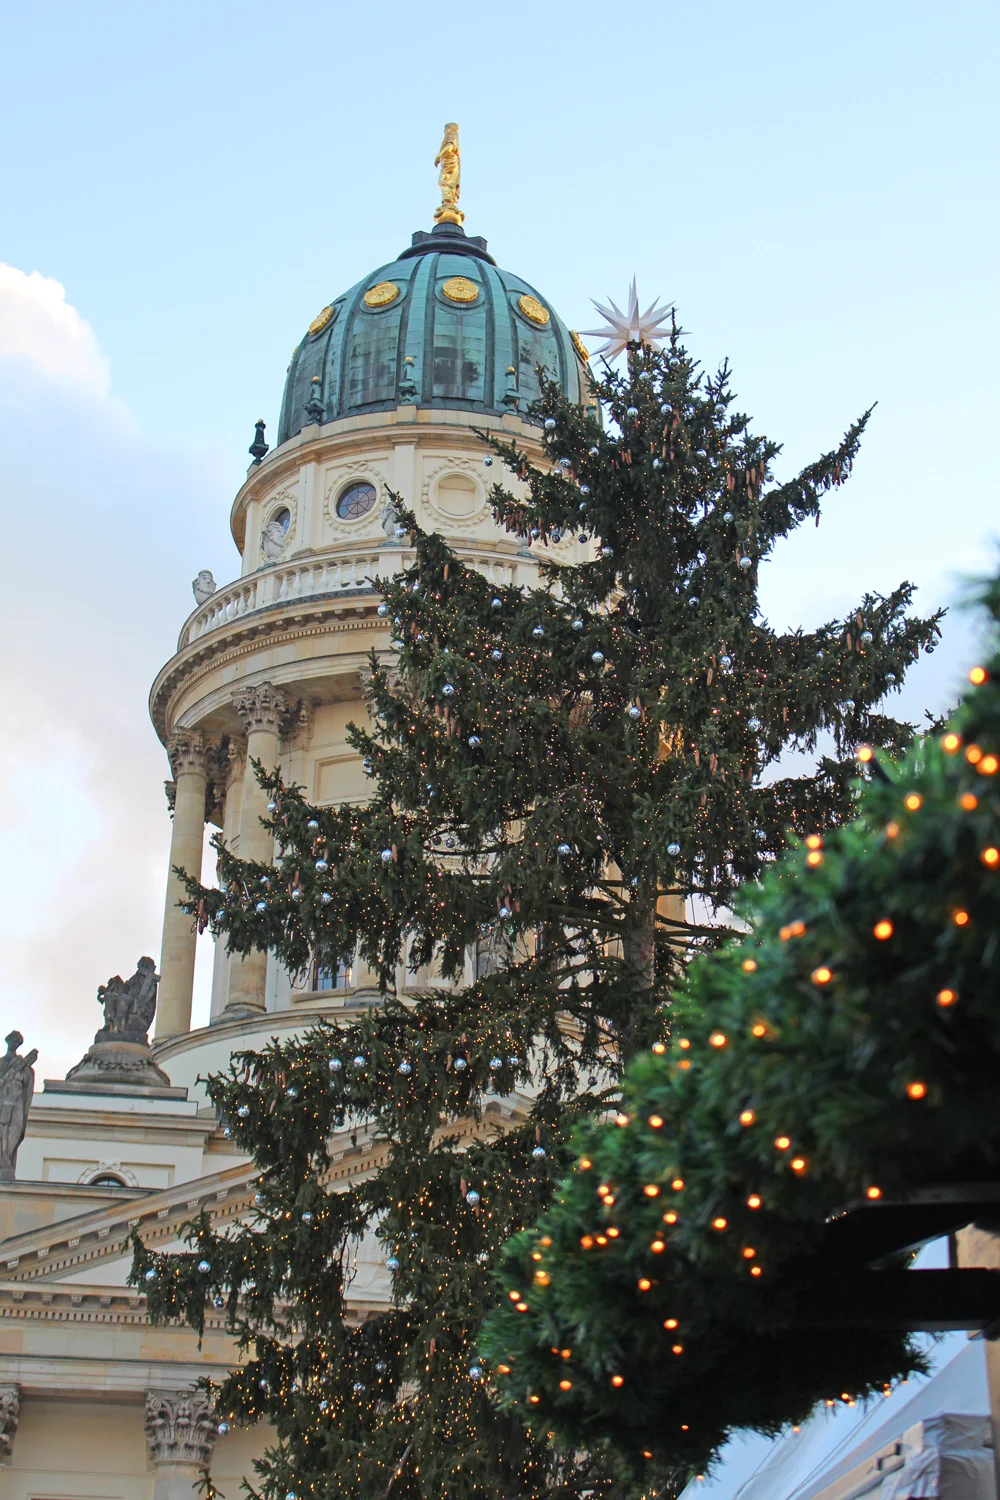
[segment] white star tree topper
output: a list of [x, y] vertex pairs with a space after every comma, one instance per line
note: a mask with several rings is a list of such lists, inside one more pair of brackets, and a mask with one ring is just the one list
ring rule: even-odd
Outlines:
[[606, 321], [603, 328], [581, 331], [590, 336], [607, 340], [594, 353], [612, 359], [624, 351], [629, 343], [643, 343], [655, 349], [660, 347], [665, 337], [669, 336], [670, 328], [668, 320], [673, 304], [661, 308], [655, 300], [645, 312], [640, 313], [635, 276], [633, 277], [628, 300], [628, 311], [624, 314], [609, 297], [609, 306], [605, 306], [592, 299], [594, 307]]

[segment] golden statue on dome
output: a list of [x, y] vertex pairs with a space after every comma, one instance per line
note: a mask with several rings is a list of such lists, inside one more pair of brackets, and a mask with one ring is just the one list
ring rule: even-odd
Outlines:
[[465, 215], [459, 208], [461, 167], [459, 141], [459, 128], [457, 123], [447, 123], [444, 128], [444, 137], [434, 164], [440, 168], [438, 181], [443, 199], [433, 215], [435, 223], [450, 223], [462, 225]]

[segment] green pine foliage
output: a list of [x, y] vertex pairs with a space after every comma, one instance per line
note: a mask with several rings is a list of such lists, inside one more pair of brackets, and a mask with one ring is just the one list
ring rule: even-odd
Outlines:
[[[756, 570], [782, 536], [819, 511], [821, 495], [848, 475], [866, 418], [835, 449], [783, 486], [769, 477], [779, 450], [734, 413], [725, 373], [706, 379], [675, 337], [664, 351], [634, 347], [623, 375], [608, 371], [593, 392], [614, 424], [606, 430], [547, 382], [535, 410], [544, 461], [495, 436], [487, 444], [521, 483], [520, 498], [498, 485], [491, 496], [495, 517], [524, 542], [553, 544], [539, 588], [496, 587], [400, 507], [400, 536], [410, 535], [416, 561], [380, 584], [395, 657], [371, 664], [371, 724], [350, 731], [372, 781], [366, 806], [319, 807], [260, 767], [277, 849], [273, 864], [244, 863], [219, 844], [219, 890], [188, 880], [192, 910], [238, 954], [268, 947], [293, 973], [331, 967], [357, 950], [379, 979], [384, 1003], [354, 1021], [239, 1056], [209, 1091], [235, 1142], [260, 1167], [257, 1213], [225, 1237], [198, 1223], [187, 1255], [153, 1257], [138, 1247], [134, 1273], [156, 1318], [184, 1317], [198, 1327], [207, 1298], [223, 1306], [246, 1358], [217, 1394], [227, 1424], [271, 1419], [279, 1438], [258, 1471], [259, 1491], [270, 1497], [457, 1497], [625, 1494], [636, 1481], [627, 1463], [598, 1439], [565, 1460], [513, 1410], [498, 1410], [474, 1349], [479, 1327], [497, 1298], [489, 1273], [510, 1233], [535, 1221], [572, 1163], [568, 1139], [577, 1122], [616, 1101], [622, 1064], [659, 1037], [684, 958], [718, 931], [685, 915], [684, 900], [697, 893], [709, 914], [785, 846], [789, 829], [831, 828], [848, 816], [849, 753], [862, 738], [898, 749], [912, 732], [879, 709], [885, 694], [937, 636], [937, 620], [908, 617], [908, 584], [811, 633], [775, 634], [758, 615]], [[381, 1243], [394, 1304], [357, 1327], [347, 1314], [351, 1262], [360, 1236]], [[811, 776], [764, 780], [786, 746], [813, 748], [826, 730], [838, 748]], [[373, 1145], [370, 1172], [340, 1192], [332, 1154], [362, 1132]], [[571, 533], [594, 540], [594, 561], [560, 565], [558, 539]], [[436, 972], [417, 997], [396, 993], [399, 967]]]
[[[488, 1322], [480, 1344], [502, 1402], [569, 1450], [601, 1433], [653, 1476], [702, 1472], [729, 1432], [749, 1428], [769, 1433], [805, 1418], [817, 1400], [858, 1399], [921, 1367], [921, 1357], [906, 1332], [812, 1326], [851, 1264], [831, 1246], [831, 1225], [853, 1208], [868, 1216], [929, 1185], [994, 1182], [1000, 1177], [1000, 1120], [995, 1106], [1000, 1047], [1000, 655], [946, 730], [881, 766], [861, 795], [858, 819], [830, 835], [797, 844], [735, 902], [749, 934], [691, 962], [676, 1000], [669, 1039], [628, 1069], [617, 1123], [590, 1124], [576, 1135], [577, 1161], [537, 1228], [512, 1238], [502, 1254], [502, 1307]], [[994, 617], [1000, 616], [1000, 584], [989, 594]]]

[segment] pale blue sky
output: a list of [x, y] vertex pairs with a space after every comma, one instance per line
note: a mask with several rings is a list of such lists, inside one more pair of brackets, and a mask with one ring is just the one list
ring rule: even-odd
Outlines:
[[[430, 227], [442, 123], [461, 123], [467, 230], [485, 236], [500, 263], [533, 281], [572, 327], [591, 325], [590, 297], [621, 299], [634, 272], [643, 298], [676, 299], [693, 350], [710, 364], [729, 354], [742, 407], [787, 448], [779, 474], [831, 444], [862, 408], [879, 401], [852, 483], [830, 498], [824, 525], [795, 537], [763, 575], [765, 606], [775, 625], [812, 624], [909, 575], [926, 610], [954, 595], [956, 574], [989, 567], [997, 514], [996, 95], [1000, 9], [993, 3], [780, 0], [470, 6], [213, 3], [0, 3], [0, 263], [0, 385], [0, 500], [8, 517], [8, 582], [0, 605], [9, 642], [36, 630], [34, 648], [7, 657], [8, 731], [0, 746], [10, 849], [0, 907], [10, 926], [0, 950], [0, 1006], [26, 1030], [48, 1023], [49, 1071], [73, 1061], [96, 1023], [95, 985], [158, 947], [168, 828], [160, 786], [167, 766], [145, 717], [145, 693], [191, 603], [189, 580], [206, 565], [222, 583], [238, 571], [226, 521], [258, 415], [274, 435], [286, 361], [309, 320], [324, 304]], [[948, 701], [973, 648], [954, 624], [940, 653], [904, 695], [910, 713]]]

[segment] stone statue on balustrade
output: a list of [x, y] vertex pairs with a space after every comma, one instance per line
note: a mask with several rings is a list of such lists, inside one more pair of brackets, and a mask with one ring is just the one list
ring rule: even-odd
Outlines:
[[24, 1056], [19, 1055], [18, 1050], [23, 1043], [23, 1036], [15, 1029], [6, 1038], [7, 1052], [0, 1060], [0, 1181], [14, 1181], [17, 1152], [25, 1134], [29, 1109], [34, 1089], [34, 1076], [33, 1065], [38, 1055], [36, 1048]]
[[116, 1092], [122, 1087], [141, 1090], [170, 1088], [170, 1078], [154, 1063], [149, 1049], [148, 1032], [155, 1013], [159, 977], [152, 958], [145, 956], [139, 959], [135, 973], [126, 981], [117, 975], [98, 987], [97, 1000], [104, 1008], [104, 1025], [96, 1032], [94, 1041], [82, 1060], [68, 1072], [65, 1082], [90, 1091], [111, 1085]]

